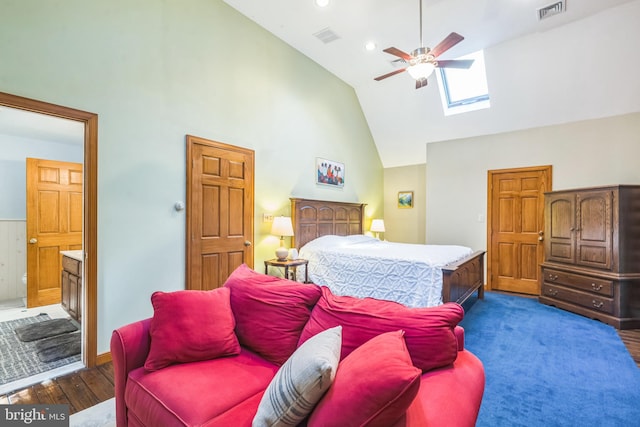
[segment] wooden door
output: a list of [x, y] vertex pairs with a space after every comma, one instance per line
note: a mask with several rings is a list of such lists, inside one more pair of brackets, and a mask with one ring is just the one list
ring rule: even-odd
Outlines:
[[27, 165], [27, 307], [32, 307], [60, 303], [61, 299], [61, 284], [62, 256], [59, 251], [67, 250], [82, 249], [83, 201], [83, 164], [28, 158]]
[[187, 136], [187, 238], [186, 261], [186, 289], [210, 290], [222, 286], [229, 275], [234, 269], [243, 263], [253, 268], [254, 172], [254, 151], [192, 136]]
[[544, 261], [544, 192], [551, 190], [551, 166], [489, 171], [489, 212], [488, 229], [489, 251], [488, 255], [489, 277], [489, 289], [536, 295], [539, 295], [539, 264]]

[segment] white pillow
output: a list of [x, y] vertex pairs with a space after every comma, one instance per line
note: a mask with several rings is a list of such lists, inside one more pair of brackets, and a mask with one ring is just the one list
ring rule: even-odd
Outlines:
[[334, 380], [340, 357], [342, 337], [342, 327], [338, 326], [319, 333], [303, 343], [281, 367], [265, 391], [252, 424], [253, 427], [264, 427], [297, 426], [314, 408], [317, 403], [328, 389]]

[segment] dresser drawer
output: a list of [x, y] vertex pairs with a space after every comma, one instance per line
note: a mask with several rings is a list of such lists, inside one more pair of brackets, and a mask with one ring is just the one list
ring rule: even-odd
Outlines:
[[542, 289], [542, 294], [547, 297], [572, 303], [592, 310], [610, 314], [612, 314], [614, 310], [614, 304], [612, 299], [567, 288], [561, 286], [557, 286], [548, 283], [544, 283]]
[[577, 274], [569, 273], [551, 269], [543, 268], [542, 271], [542, 275], [544, 279], [545, 285], [549, 283], [558, 284], [606, 296], [613, 297], [613, 281], [609, 280], [590, 277]]
[[66, 271], [77, 276], [81, 276], [81, 262], [72, 258], [63, 255], [62, 260], [62, 268]]

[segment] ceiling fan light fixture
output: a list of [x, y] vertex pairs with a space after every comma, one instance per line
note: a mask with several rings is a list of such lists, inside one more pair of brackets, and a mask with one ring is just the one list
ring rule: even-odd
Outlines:
[[419, 80], [427, 78], [431, 75], [435, 68], [434, 64], [430, 62], [421, 62], [423, 63], [418, 63], [414, 65], [409, 66], [406, 70], [415, 80]]

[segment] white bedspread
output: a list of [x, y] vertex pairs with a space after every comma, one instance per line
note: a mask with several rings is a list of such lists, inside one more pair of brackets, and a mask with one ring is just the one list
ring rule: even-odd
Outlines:
[[409, 307], [428, 307], [442, 304], [442, 267], [470, 255], [473, 251], [467, 247], [451, 245], [425, 245], [385, 242], [366, 235], [342, 236], [322, 236], [308, 243], [300, 249], [299, 257], [308, 259], [309, 278], [313, 283], [327, 287], [337, 295], [347, 295], [359, 297], [371, 297], [379, 299], [395, 301]]

